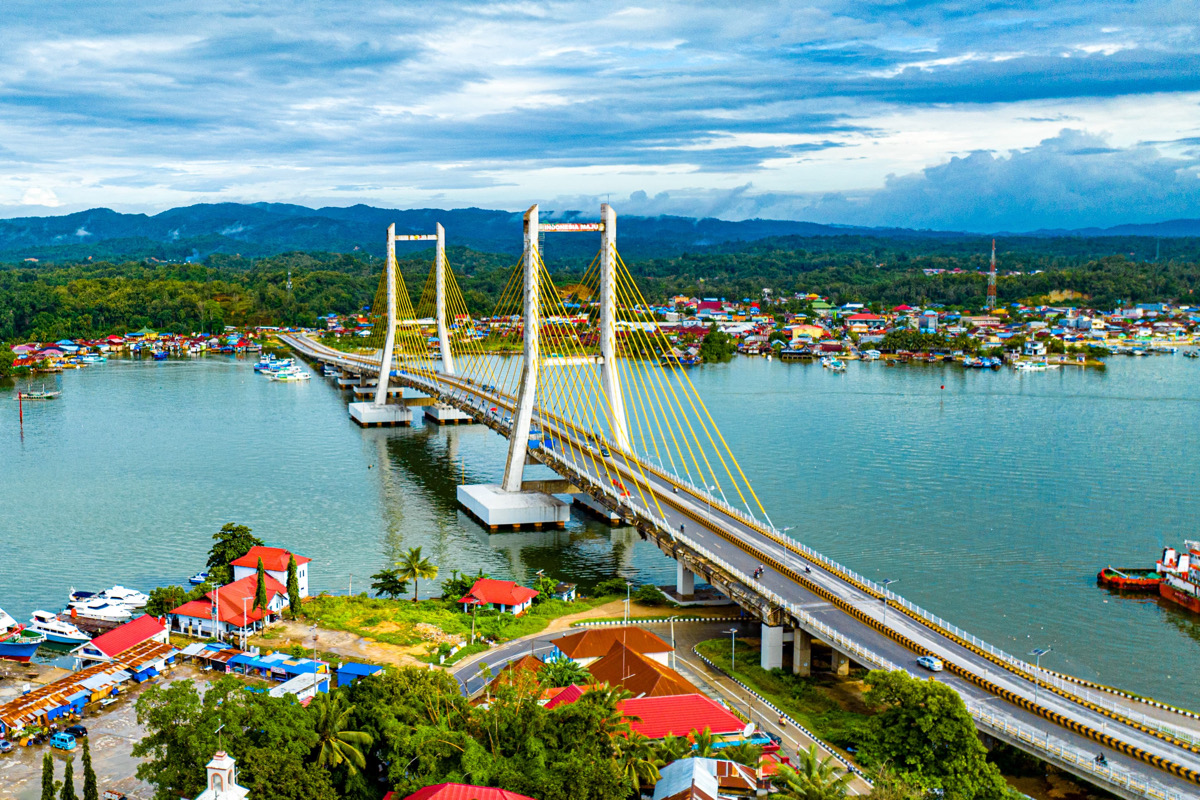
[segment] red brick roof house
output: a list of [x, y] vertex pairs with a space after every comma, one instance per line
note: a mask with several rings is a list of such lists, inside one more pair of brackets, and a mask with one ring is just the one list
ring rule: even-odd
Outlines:
[[606, 655], [612, 649], [614, 642], [620, 642], [633, 651], [666, 666], [672, 649], [669, 644], [655, 634], [635, 626], [622, 626], [587, 629], [562, 636], [552, 641], [554, 648], [547, 656], [547, 662], [563, 657], [569, 658], [586, 667]]
[[652, 739], [662, 739], [668, 736], [687, 737], [708, 727], [714, 735], [728, 737], [739, 736], [745, 727], [745, 723], [717, 702], [698, 692], [685, 695], [630, 698], [619, 703], [618, 708], [630, 721], [632, 729]]
[[[286, 587], [269, 574], [265, 576], [268, 603], [266, 610], [253, 608], [257, 584], [257, 575], [251, 574], [243, 578], [208, 592], [203, 599], [191, 601], [171, 611], [168, 616], [172, 630], [194, 636], [211, 637], [217, 634], [241, 633], [260, 629], [277, 620], [287, 602]], [[214, 624], [214, 614], [218, 620]]]
[[[462, 784], [445, 783], [425, 787], [408, 796], [403, 800], [534, 800], [532, 798], [502, 789], [472, 786]], [[389, 797], [394, 794], [389, 792]]]
[[605, 683], [614, 688], [620, 686], [637, 697], [664, 696], [697, 693], [697, 688], [675, 670], [639, 654], [617, 641], [605, 656], [587, 667], [598, 683]]
[[477, 581], [465, 596], [458, 601], [463, 607], [464, 612], [469, 612], [472, 606], [489, 606], [497, 609], [502, 613], [510, 613], [516, 616], [523, 614], [531, 606], [533, 598], [537, 596], [538, 592], [530, 588], [520, 586], [512, 581], [508, 581], [484, 578]]
[[165, 625], [153, 616], [142, 615], [111, 630], [75, 648], [72, 652], [81, 663], [100, 663], [112, 661], [123, 653], [144, 642], [151, 641], [168, 644], [168, 631]]

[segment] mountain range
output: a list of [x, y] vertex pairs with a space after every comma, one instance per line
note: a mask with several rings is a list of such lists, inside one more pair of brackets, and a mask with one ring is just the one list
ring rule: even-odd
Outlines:
[[[385, 226], [395, 222], [398, 232], [432, 232], [437, 221], [447, 229], [447, 243], [486, 252], [519, 254], [522, 248], [521, 212], [480, 209], [387, 209], [362, 205], [313, 209], [297, 205], [270, 203], [226, 203], [183, 206], [152, 215], [119, 213], [103, 207], [59, 216], [0, 219], [0, 261], [105, 259], [154, 257], [166, 260], [194, 260], [218, 253], [257, 257], [292, 251], [360, 252], [383, 255]], [[736, 249], [736, 245], [778, 238], [846, 236], [933, 241], [984, 238], [980, 233], [825, 225], [808, 222], [758, 219], [731, 221], [670, 216], [647, 217], [626, 216], [618, 219], [618, 246], [626, 260], [674, 256], [691, 251]], [[1123, 225], [1105, 229], [1047, 230], [1019, 234], [1022, 238], [1095, 237], [1200, 237], [1200, 220], [1176, 220], [1157, 223]], [[547, 262], [590, 257], [598, 249], [595, 237], [555, 234], [544, 245], [543, 255]], [[595, 215], [575, 211], [543, 212], [542, 221], [586, 221]]]

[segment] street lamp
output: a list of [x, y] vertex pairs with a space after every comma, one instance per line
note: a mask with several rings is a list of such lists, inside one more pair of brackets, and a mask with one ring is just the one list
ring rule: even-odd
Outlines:
[[630, 593], [632, 584], [630, 581], [626, 581], [627, 589], [627, 597], [625, 601], [625, 624], [628, 625], [630, 618]]
[[731, 634], [731, 673], [735, 671], [735, 638], [738, 632], [737, 628], [732, 628], [723, 632]]
[[675, 615], [670, 617], [668, 621], [670, 625], [671, 646], [672, 650], [671, 656], [672, 664], [672, 668], [677, 668], [676, 646], [676, 642], [673, 623], [676, 618], [683, 615]]
[[886, 578], [879, 582], [884, 588], [885, 592], [881, 598], [884, 607], [883, 618], [884, 627], [887, 627], [887, 616], [888, 602], [887, 598], [888, 586], [893, 583], [899, 582], [900, 579], [894, 579]]
[[[1044, 655], [1052, 652], [1052, 647], [1046, 647], [1044, 648], [1036, 648], [1027, 654], [1035, 657], [1035, 666], [1040, 674], [1040, 658]], [[1040, 690], [1040, 681], [1035, 675], [1035, 704], [1038, 702]]]
[[718, 491], [716, 484], [711, 486], [706, 486], [707, 491], [706, 493], [706, 497], [708, 504], [708, 511], [710, 519], [713, 515], [712, 496], [712, 492]]

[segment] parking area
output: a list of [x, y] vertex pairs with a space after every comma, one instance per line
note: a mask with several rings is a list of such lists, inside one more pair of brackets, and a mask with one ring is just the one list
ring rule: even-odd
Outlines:
[[[80, 722], [87, 728], [94, 766], [100, 791], [111, 790], [124, 793], [132, 800], [151, 800], [153, 788], [133, 777], [139, 761], [131, 756], [131, 749], [144, 732], [137, 723], [134, 705], [137, 696], [147, 687], [143, 684], [124, 694], [118, 702], [98, 714], [89, 715]], [[40, 799], [42, 760], [45, 752], [51, 752], [56, 761], [56, 777], [60, 779], [67, 754], [44, 745], [18, 747], [8, 754], [0, 754], [0, 800], [36, 800]], [[182, 666], [173, 671], [164, 681], [191, 680], [202, 683], [201, 673], [191, 666]], [[77, 793], [82, 793], [81, 752], [78, 748], [73, 752]]]

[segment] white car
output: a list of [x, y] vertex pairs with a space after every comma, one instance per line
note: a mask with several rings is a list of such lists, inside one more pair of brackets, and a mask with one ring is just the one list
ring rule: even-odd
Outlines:
[[939, 658], [932, 656], [922, 656], [915, 660], [918, 665], [932, 672], [941, 672], [944, 668], [944, 664]]

